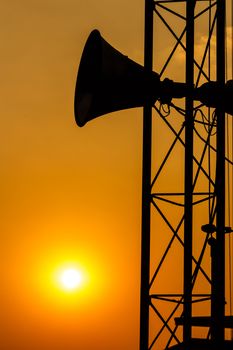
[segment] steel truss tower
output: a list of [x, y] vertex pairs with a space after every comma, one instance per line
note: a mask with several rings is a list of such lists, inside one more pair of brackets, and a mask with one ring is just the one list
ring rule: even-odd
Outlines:
[[[226, 221], [227, 212], [232, 216], [232, 195], [224, 180], [228, 177], [225, 172], [226, 166], [232, 166], [232, 154], [229, 160], [225, 147], [228, 137], [232, 140], [232, 130], [225, 135], [227, 117], [221, 109], [214, 110], [194, 101], [188, 96], [184, 103], [175, 101], [166, 107], [158, 101], [154, 107], [145, 106], [143, 120], [143, 168], [142, 213], [141, 283], [140, 328], [140, 350], [158, 349], [233, 349], [233, 342], [230, 331], [233, 327], [233, 319], [229, 304], [232, 297], [227, 291], [230, 283], [226, 277], [226, 244], [230, 239], [232, 229]], [[206, 82], [217, 81], [223, 92], [225, 81], [226, 48], [225, 43], [226, 23], [225, 19], [227, 1], [223, 0], [145, 0], [145, 68], [149, 73], [153, 70], [160, 73], [161, 79], [167, 77], [185, 82], [189, 88], [198, 87]], [[165, 31], [170, 35], [168, 43], [163, 42]]]

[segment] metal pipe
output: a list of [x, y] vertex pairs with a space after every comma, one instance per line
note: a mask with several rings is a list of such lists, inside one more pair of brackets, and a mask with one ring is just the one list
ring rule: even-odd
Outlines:
[[[192, 315], [192, 239], [193, 207], [192, 203], [193, 191], [193, 98], [188, 96], [185, 105], [186, 110], [185, 121], [185, 190], [184, 229], [184, 306], [184, 315], [183, 338], [184, 343], [187, 344], [191, 341], [192, 335], [191, 319]], [[189, 0], [186, 5], [186, 26], [187, 30], [186, 37], [186, 83], [189, 88], [192, 89], [194, 82], [194, 18], [195, 0]]]
[[[149, 295], [150, 275], [150, 223], [151, 179], [151, 156], [152, 122], [152, 109], [150, 105], [146, 105], [143, 110], [143, 147], [142, 192], [142, 211], [141, 234], [141, 274], [140, 317], [140, 350], [148, 350], [149, 346], [149, 309], [150, 299]], [[146, 72], [152, 72], [153, 60], [153, 8], [154, 4], [153, 0], [145, 0], [145, 26], [144, 49], [144, 64]]]
[[[212, 281], [212, 291], [213, 295], [211, 309], [211, 314], [213, 322], [211, 329], [211, 337], [216, 346], [216, 348], [223, 345], [224, 339], [224, 326], [225, 304], [225, 116], [224, 109], [219, 105], [216, 110], [217, 116], [217, 152], [216, 175], [216, 228], [217, 226], [216, 235], [216, 259], [218, 259], [216, 266], [217, 271], [215, 271]], [[217, 60], [217, 82], [220, 89], [224, 89], [225, 79], [225, 22], [226, 0], [218, 0], [217, 3], [217, 54], [216, 58]]]

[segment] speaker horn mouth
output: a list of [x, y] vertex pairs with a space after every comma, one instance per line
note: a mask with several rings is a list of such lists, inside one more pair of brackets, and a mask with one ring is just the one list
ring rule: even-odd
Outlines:
[[88, 121], [105, 114], [125, 109], [144, 106], [146, 104], [153, 104], [158, 97], [158, 92], [160, 89], [160, 82], [159, 75], [154, 72], [146, 72], [144, 67], [133, 61], [114, 48], [106, 41], [102, 38], [100, 32], [95, 29], [90, 34], [85, 45], [80, 62], [76, 84], [74, 105], [75, 119], [78, 126], [84, 126]]
[[101, 33], [96, 29], [92, 31], [87, 40], [82, 54], [80, 63], [78, 73], [75, 92], [75, 101], [74, 105], [75, 111], [75, 117], [77, 125], [81, 126], [85, 125], [87, 117], [91, 108], [92, 103], [93, 99], [93, 94], [97, 87], [100, 73], [101, 69]]

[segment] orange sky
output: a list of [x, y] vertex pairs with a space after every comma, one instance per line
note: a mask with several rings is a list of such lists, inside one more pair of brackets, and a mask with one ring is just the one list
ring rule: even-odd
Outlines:
[[[137, 348], [138, 339], [138, 325], [140, 233], [141, 135], [141, 114], [139, 110], [117, 114], [80, 129], [75, 125], [73, 109], [74, 91], [79, 60], [87, 36], [94, 27], [104, 31], [106, 37], [135, 59], [142, 59], [144, 2], [107, 1], [53, 0], [17, 1], [2, 1], [1, 6], [1, 142], [1, 266], [0, 349], [5, 350], [90, 350], [125, 350]], [[58, 286], [53, 285], [52, 276], [54, 270], [67, 262], [78, 264], [89, 272], [90, 282], [86, 289], [71, 296], [60, 292]]]
[[[139, 318], [140, 230], [141, 198], [141, 163], [142, 121], [140, 109], [119, 112], [97, 119], [80, 129], [74, 124], [73, 101], [77, 70], [84, 43], [90, 31], [97, 27], [112, 45], [139, 63], [143, 63], [143, 38], [144, 2], [140, 1], [44, 0], [5, 1], [1, 3], [0, 17], [1, 67], [1, 134], [0, 140], [1, 172], [1, 237], [0, 350], [134, 350], [138, 348]], [[63, 293], [54, 281], [53, 273], [65, 264], [76, 264], [87, 272], [89, 281], [86, 287], [72, 294]], [[166, 55], [166, 40], [161, 47], [161, 55], [156, 56], [159, 60]], [[173, 78], [182, 79], [182, 73], [177, 69]], [[182, 57], [177, 57], [177, 67], [183, 66]]]

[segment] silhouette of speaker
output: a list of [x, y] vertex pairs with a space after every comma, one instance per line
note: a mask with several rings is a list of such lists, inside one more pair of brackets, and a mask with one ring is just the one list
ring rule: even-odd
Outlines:
[[104, 114], [124, 109], [143, 106], [146, 102], [153, 104], [157, 97], [156, 91], [160, 90], [160, 83], [159, 74], [153, 73], [147, 74], [142, 66], [136, 63], [118, 51], [102, 38], [98, 30], [93, 30], [86, 42], [80, 63], [76, 85], [75, 98], [75, 115], [76, 121], [79, 126], [83, 126], [88, 121]]
[[233, 80], [228, 80], [225, 84], [224, 88], [220, 88], [218, 83], [214, 81], [210, 81], [204, 84], [195, 90], [193, 98], [201, 102], [206, 106], [208, 107], [219, 108], [225, 112], [231, 115], [233, 115]]
[[[227, 82], [224, 91], [219, 90], [216, 82], [211, 82], [203, 85], [199, 88], [189, 87], [184, 83], [174, 82], [168, 78], [161, 81], [159, 75], [154, 72], [147, 72], [145, 68], [127, 57], [114, 48], [106, 41], [102, 37], [98, 30], [93, 30], [88, 38], [83, 51], [78, 72], [75, 93], [75, 100], [74, 104], [75, 118], [78, 126], [84, 126], [88, 121], [105, 114], [120, 110], [148, 105], [153, 105], [158, 98], [164, 103], [170, 103], [172, 98], [180, 98], [190, 96], [195, 100], [200, 101], [207, 106], [216, 108], [219, 105], [226, 112], [233, 114], [232, 100], [233, 88], [233, 81]], [[223, 102], [219, 102], [217, 96], [225, 96]]]

